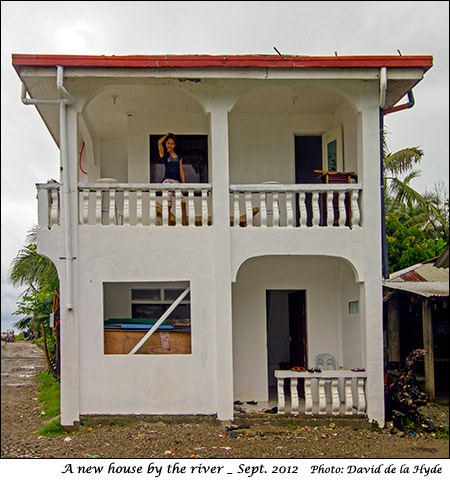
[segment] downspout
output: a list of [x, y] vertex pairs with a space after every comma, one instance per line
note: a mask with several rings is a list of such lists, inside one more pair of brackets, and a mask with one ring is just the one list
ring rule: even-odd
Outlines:
[[381, 67], [380, 72], [380, 88], [379, 111], [379, 140], [380, 162], [380, 180], [381, 202], [381, 217], [382, 239], [382, 274], [383, 278], [388, 279], [389, 277], [389, 270], [388, 257], [386, 233], [385, 210], [384, 174], [384, 154], [383, 150], [384, 140], [384, 111], [387, 87], [387, 67]]
[[59, 143], [60, 151], [60, 163], [62, 170], [62, 183], [61, 187], [64, 200], [64, 217], [65, 251], [66, 269], [67, 299], [66, 306], [68, 310], [73, 310], [73, 298], [72, 293], [73, 289], [72, 274], [72, 241], [70, 217], [71, 208], [70, 201], [69, 173], [68, 168], [67, 141], [67, 123], [66, 106], [74, 102], [72, 97], [63, 86], [63, 78], [64, 70], [62, 66], [57, 66], [57, 80], [56, 84], [58, 92], [64, 97], [59, 99], [34, 99], [26, 98], [26, 86], [22, 83], [21, 101], [26, 105], [53, 104], [59, 104], [60, 110], [60, 139]]
[[380, 72], [380, 100], [379, 104], [380, 146], [380, 167], [381, 173], [380, 177], [381, 187], [381, 199], [382, 221], [382, 274], [384, 279], [389, 279], [390, 275], [389, 271], [388, 254], [386, 233], [385, 210], [384, 187], [384, 170], [383, 166], [384, 156], [383, 148], [384, 136], [384, 116], [388, 114], [403, 110], [412, 108], [414, 106], [415, 102], [412, 90], [407, 93], [408, 97], [408, 102], [404, 104], [385, 109], [385, 102], [387, 86], [387, 71], [386, 67], [381, 67]]

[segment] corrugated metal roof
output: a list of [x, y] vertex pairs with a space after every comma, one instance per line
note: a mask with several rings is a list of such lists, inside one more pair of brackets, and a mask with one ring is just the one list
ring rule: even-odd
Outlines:
[[[437, 259], [432, 259], [422, 263], [417, 264], [392, 274], [388, 280], [383, 280], [383, 286], [392, 289], [405, 291], [426, 297], [431, 297], [435, 296], [444, 297], [449, 295], [449, 279], [448, 256], [448, 247]], [[445, 259], [448, 265], [445, 268]]]
[[389, 281], [392, 282], [442, 282], [449, 282], [449, 268], [439, 268], [430, 263], [421, 263], [391, 274]]
[[399, 277], [397, 278], [401, 278], [403, 281], [408, 282], [414, 281], [419, 282], [427, 281], [420, 275], [420, 274], [413, 270], [414, 271], [407, 272], [403, 274]]
[[426, 297], [432, 297], [436, 296], [441, 297], [449, 296], [449, 282], [396, 282], [384, 281], [383, 284], [385, 287], [397, 290], [405, 291]]

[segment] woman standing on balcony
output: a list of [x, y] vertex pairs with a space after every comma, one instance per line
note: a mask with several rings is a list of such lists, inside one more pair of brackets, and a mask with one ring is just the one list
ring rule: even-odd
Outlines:
[[[162, 183], [167, 183], [174, 184], [185, 183], [185, 177], [182, 165], [182, 158], [177, 155], [175, 151], [176, 143], [176, 138], [172, 133], [168, 133], [162, 137], [158, 141], [159, 154], [163, 161], [165, 168], [164, 178]], [[182, 200], [182, 221], [183, 225], [187, 225], [186, 216], [186, 209], [185, 202]], [[175, 221], [170, 213], [171, 208], [173, 203], [172, 198], [174, 193], [170, 193], [169, 208], [169, 219], [171, 223]]]
[[185, 183], [185, 178], [182, 165], [182, 159], [175, 153], [176, 139], [172, 133], [168, 133], [162, 137], [158, 141], [159, 154], [163, 161], [165, 168], [165, 174], [163, 183]]

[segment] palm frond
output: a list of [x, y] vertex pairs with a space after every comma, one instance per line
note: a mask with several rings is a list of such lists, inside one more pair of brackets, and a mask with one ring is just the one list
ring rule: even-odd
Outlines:
[[384, 158], [383, 165], [385, 170], [393, 175], [400, 175], [406, 172], [411, 169], [414, 165], [420, 163], [424, 153], [423, 150], [418, 147], [410, 147], [391, 154]]

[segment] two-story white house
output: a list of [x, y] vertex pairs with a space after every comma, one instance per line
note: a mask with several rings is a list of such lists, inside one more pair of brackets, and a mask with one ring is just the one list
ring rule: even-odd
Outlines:
[[[38, 184], [38, 251], [53, 261], [59, 272], [61, 291], [61, 424], [75, 426], [82, 415], [182, 414], [216, 415], [219, 420], [232, 420], [235, 400], [265, 402], [277, 387], [279, 414], [288, 411], [310, 414], [359, 414], [384, 424], [383, 343], [382, 333], [380, 120], [384, 111], [393, 108], [423, 77], [432, 64], [432, 56], [386, 56], [320, 57], [259, 55], [237, 56], [88, 56], [16, 54], [11, 59], [22, 83], [22, 103], [35, 105], [60, 150], [61, 176], [58, 183]], [[175, 133], [185, 175], [185, 184], [163, 184], [164, 167], [158, 152], [158, 140], [168, 132]]]

